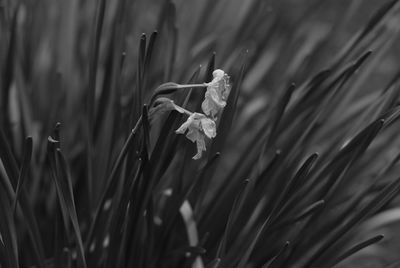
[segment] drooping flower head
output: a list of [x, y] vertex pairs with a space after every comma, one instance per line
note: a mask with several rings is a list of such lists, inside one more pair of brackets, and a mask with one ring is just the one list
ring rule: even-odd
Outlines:
[[192, 158], [196, 160], [202, 157], [202, 152], [206, 150], [205, 137], [210, 139], [216, 137], [216, 125], [214, 121], [203, 114], [199, 113], [193, 113], [188, 117], [187, 121], [180, 126], [175, 132], [179, 134], [184, 134], [187, 130], [186, 137], [193, 142], [196, 142], [197, 150], [197, 154]]
[[228, 98], [231, 88], [229, 81], [229, 76], [222, 70], [218, 69], [213, 71], [213, 80], [209, 83], [207, 83], [207, 90], [205, 94], [205, 98], [202, 104], [202, 109], [205, 114], [206, 115], [216, 120], [217, 115], [221, 112], [226, 105], [226, 102]]
[[[204, 113], [193, 113], [177, 105], [171, 100], [167, 98], [159, 98], [153, 97], [151, 102], [152, 104], [149, 114], [150, 118], [153, 118], [155, 114], [174, 110], [180, 113], [189, 115], [187, 121], [182, 124], [175, 132], [179, 134], [186, 134], [186, 137], [191, 141], [196, 143], [197, 148], [197, 152], [193, 159], [200, 159], [203, 151], [206, 151], [206, 138], [211, 139], [216, 136], [216, 122], [219, 116], [226, 105], [230, 93], [231, 87], [229, 80], [229, 76], [222, 70], [218, 69], [213, 71], [213, 77], [212, 81], [208, 83], [198, 84], [179, 85], [174, 83], [173, 89], [182, 89], [187, 88], [202, 87], [206, 86], [207, 90], [205, 94], [205, 98], [201, 106]], [[171, 85], [169, 84], [162, 87], [165, 92], [166, 89], [171, 90]], [[161, 91], [154, 96], [161, 94]]]

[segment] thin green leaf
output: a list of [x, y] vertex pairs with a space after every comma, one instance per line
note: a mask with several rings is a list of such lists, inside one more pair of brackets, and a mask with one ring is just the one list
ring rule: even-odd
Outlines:
[[384, 235], [377, 235], [352, 247], [346, 251], [336, 258], [332, 264], [328, 266], [328, 268], [336, 266], [337, 264], [346, 259], [352, 255], [365, 248], [373, 244], [375, 244], [381, 241], [384, 237]]
[[15, 198], [13, 206], [13, 211], [15, 215], [15, 213], [17, 204], [19, 196], [21, 191], [21, 187], [23, 187], [24, 182], [28, 172], [29, 165], [31, 160], [32, 152], [32, 137], [27, 137], [25, 140], [23, 156], [23, 160], [21, 166], [18, 179], [18, 183], [16, 189]]
[[73, 228], [75, 237], [78, 247], [78, 259], [79, 267], [83, 268], [87, 268], [86, 262], [82, 240], [80, 229], [76, 212], [75, 203], [73, 195], [72, 184], [66, 161], [61, 152], [55, 145], [58, 142], [49, 137], [48, 142], [49, 140], [48, 149], [49, 159], [52, 170], [53, 179], [55, 183], [59, 199], [62, 209], [65, 209], [72, 223]]

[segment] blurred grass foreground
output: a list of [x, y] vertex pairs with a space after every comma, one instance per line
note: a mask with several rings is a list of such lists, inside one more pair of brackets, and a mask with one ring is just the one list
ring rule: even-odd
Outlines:
[[400, 13], [398, 0], [356, 0], [299, 1], [291, 0], [150, 1], [60, 0], [1, 0], [0, 9], [0, 268], [44, 267], [237, 268], [400, 267], [400, 171], [400, 74], [399, 47]]

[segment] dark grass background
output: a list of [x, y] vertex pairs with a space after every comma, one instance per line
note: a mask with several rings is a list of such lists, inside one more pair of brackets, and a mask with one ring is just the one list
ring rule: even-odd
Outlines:
[[[400, 267], [399, 202], [397, 196], [400, 190], [399, 89], [399, 38], [400, 22], [398, 1], [359, 0], [297, 1], [290, 0], [268, 1], [257, 0], [235, 1], [157, 1], [1, 0], [0, 5], [0, 160], [0, 267], [301, 267]], [[199, 111], [205, 89], [198, 88], [177, 90], [170, 82], [181, 84], [210, 82], [213, 69], [221, 68], [231, 76], [232, 90], [217, 130], [217, 137], [207, 144], [207, 150], [202, 159], [194, 161], [195, 145], [174, 132], [187, 118], [175, 112], [154, 115], [152, 100], [159, 96], [167, 96], [191, 111]]]

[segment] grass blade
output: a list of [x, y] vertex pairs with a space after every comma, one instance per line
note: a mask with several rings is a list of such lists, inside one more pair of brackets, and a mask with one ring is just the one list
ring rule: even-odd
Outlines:
[[27, 137], [25, 140], [24, 150], [23, 155], [23, 159], [19, 174], [17, 188], [16, 186], [15, 198], [13, 206], [13, 211], [15, 215], [15, 212], [19, 196], [21, 191], [21, 187], [23, 187], [23, 184], [27, 175], [29, 166], [31, 160], [32, 152], [32, 137]]
[[77, 217], [74, 198], [73, 193], [71, 180], [66, 161], [61, 152], [60, 149], [56, 148], [58, 142], [49, 137], [49, 145], [48, 149], [49, 159], [52, 171], [53, 177], [56, 187], [59, 199], [62, 209], [66, 210], [65, 212], [69, 217], [69, 218], [72, 223], [74, 234], [78, 247], [77, 254], [78, 252], [78, 259], [79, 267], [83, 268], [87, 268], [86, 262], [80, 229]]
[[328, 268], [333, 267], [342, 261], [361, 250], [373, 244], [375, 244], [381, 241], [384, 237], [384, 235], [378, 235], [369, 239], [358, 244], [347, 250], [339, 256], [335, 260], [332, 264], [328, 266]]

